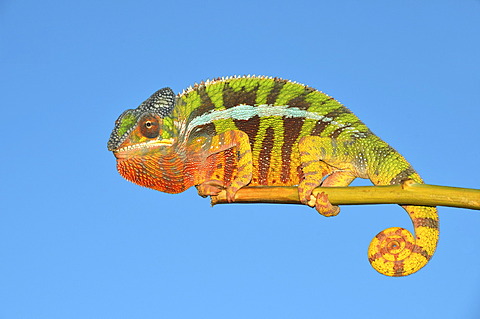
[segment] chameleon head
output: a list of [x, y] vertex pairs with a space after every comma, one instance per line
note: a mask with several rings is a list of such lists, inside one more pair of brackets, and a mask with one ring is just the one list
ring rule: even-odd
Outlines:
[[174, 142], [174, 123], [171, 114], [175, 105], [175, 95], [170, 88], [164, 88], [159, 90], [135, 109], [126, 110], [115, 122], [115, 126], [110, 136], [107, 146], [109, 151], [113, 152], [117, 160], [123, 160], [138, 156], [143, 156], [169, 148]]
[[178, 158], [176, 151], [176, 141], [178, 137], [178, 130], [174, 124], [174, 108], [176, 104], [176, 96], [170, 88], [163, 88], [155, 93], [135, 109], [126, 110], [117, 120], [107, 145], [108, 149], [113, 152], [117, 160], [117, 169], [124, 178], [139, 185], [170, 193], [178, 193], [188, 188], [182, 179], [178, 177], [183, 168], [183, 164]]

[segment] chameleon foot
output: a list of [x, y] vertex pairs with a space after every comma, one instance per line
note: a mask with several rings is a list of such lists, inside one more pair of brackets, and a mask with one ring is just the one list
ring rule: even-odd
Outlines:
[[317, 211], [318, 212], [322, 215], [328, 217], [330, 217], [338, 215], [340, 211], [340, 207], [339, 206], [335, 206], [331, 204], [326, 193], [322, 192], [321, 192], [316, 195], [317, 196], [311, 195], [311, 199], [307, 204], [310, 206], [314, 206]]
[[203, 197], [214, 196], [218, 195], [221, 191], [226, 189], [226, 197], [228, 202], [233, 202], [235, 198], [235, 195], [239, 188], [235, 187], [229, 186], [225, 188], [224, 183], [218, 180], [210, 180], [202, 183], [196, 186], [198, 194]]
[[[314, 207], [315, 205], [316, 198], [312, 195], [312, 191], [318, 186], [319, 186], [319, 183], [308, 182], [306, 181], [302, 181], [298, 187], [299, 198], [301, 203], [309, 206]], [[312, 200], [313, 197], [313, 202]]]
[[211, 196], [215, 196], [219, 194], [223, 189], [225, 189], [222, 181], [216, 180], [210, 180], [202, 183], [196, 186], [198, 194], [203, 197]]
[[238, 190], [238, 188], [232, 187], [227, 187], [226, 192], [226, 198], [228, 203], [234, 202], [235, 198], [235, 195]]

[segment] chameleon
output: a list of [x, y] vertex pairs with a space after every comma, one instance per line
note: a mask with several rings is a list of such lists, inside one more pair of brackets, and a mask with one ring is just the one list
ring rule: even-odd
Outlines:
[[[347, 186], [356, 178], [368, 179], [375, 185], [392, 185], [410, 181], [423, 184], [422, 179], [404, 157], [377, 136], [345, 106], [325, 93], [303, 84], [275, 77], [261, 76], [230, 76], [196, 83], [177, 95], [168, 87], [158, 90], [136, 108], [124, 111], [116, 121], [107, 146], [116, 158], [117, 170], [125, 179], [142, 186], [168, 193], [180, 193], [195, 185], [200, 196], [216, 195], [224, 189], [228, 202], [234, 202], [236, 191], [246, 186], [297, 186], [300, 202], [314, 208], [323, 216], [336, 216], [340, 209], [330, 203], [326, 194], [322, 192], [313, 197], [312, 190], [317, 187]], [[368, 259], [374, 269], [387, 276], [405, 276], [416, 272], [428, 263], [436, 249], [439, 233], [439, 221], [436, 207], [402, 205], [413, 222], [414, 234], [404, 228], [392, 227], [379, 232], [372, 240], [368, 249]]]

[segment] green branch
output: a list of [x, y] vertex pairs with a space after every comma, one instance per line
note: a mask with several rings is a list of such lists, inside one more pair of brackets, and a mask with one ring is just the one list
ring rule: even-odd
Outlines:
[[[335, 205], [387, 204], [403, 204], [429, 206], [443, 206], [474, 209], [480, 211], [480, 190], [476, 189], [472, 189], [422, 184], [418, 184], [411, 181], [408, 181], [400, 185], [380, 186], [340, 187], [325, 187], [316, 188], [313, 193], [315, 195], [319, 192], [323, 192], [327, 194], [331, 203]], [[235, 203], [269, 203], [292, 204], [300, 204], [297, 187], [254, 186], [256, 187], [245, 187], [239, 190], [235, 197]], [[224, 190], [219, 195], [210, 197], [212, 205], [227, 203]]]

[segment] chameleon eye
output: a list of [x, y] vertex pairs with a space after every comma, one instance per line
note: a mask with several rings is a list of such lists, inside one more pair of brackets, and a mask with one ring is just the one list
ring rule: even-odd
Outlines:
[[143, 136], [147, 137], [148, 138], [155, 138], [159, 135], [159, 131], [160, 127], [159, 124], [158, 119], [153, 116], [148, 115], [141, 119], [140, 123], [140, 130]]

